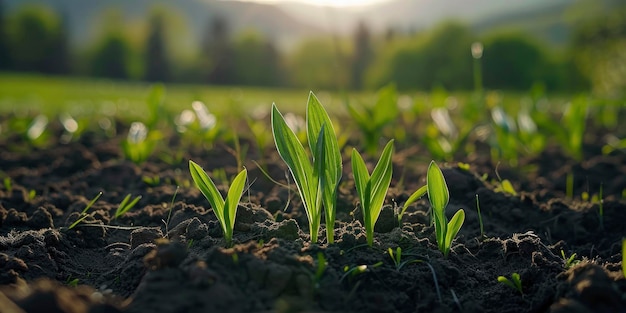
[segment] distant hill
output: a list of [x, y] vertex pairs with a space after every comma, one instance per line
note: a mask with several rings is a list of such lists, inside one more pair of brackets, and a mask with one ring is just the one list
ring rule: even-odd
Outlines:
[[[534, 0], [512, 1], [490, 0], [391, 0], [367, 6], [341, 9], [315, 6], [294, 2], [283, 2], [275, 5], [233, 0], [109, 0], [105, 1], [85, 0], [3, 0], [9, 12], [22, 4], [33, 3], [45, 3], [53, 7], [66, 17], [73, 41], [79, 45], [87, 43], [94, 36], [93, 31], [102, 13], [109, 8], [117, 8], [124, 13], [127, 19], [136, 20], [145, 18], [151, 7], [157, 5], [166, 6], [180, 12], [193, 36], [193, 40], [200, 41], [211, 20], [219, 15], [229, 18], [233, 32], [248, 28], [253, 28], [263, 32], [278, 42], [281, 47], [289, 47], [299, 39], [316, 34], [334, 32], [345, 35], [353, 32], [359, 20], [365, 21], [374, 32], [382, 32], [390, 28], [405, 32], [425, 29], [445, 19], [456, 19], [464, 22], [478, 32], [485, 32], [493, 29], [515, 27], [557, 44], [564, 43], [568, 35], [568, 29], [564, 14], [577, 0]], [[594, 3], [618, 3], [623, 0], [598, 0]]]
[[282, 46], [290, 45], [294, 40], [320, 32], [321, 30], [313, 24], [300, 21], [297, 17], [291, 16], [276, 6], [247, 2], [207, 0], [115, 0], [100, 1], [92, 0], [3, 0], [8, 13], [22, 5], [31, 4], [44, 4], [50, 6], [66, 17], [72, 41], [78, 45], [82, 45], [90, 41], [103, 13], [108, 9], [114, 8], [124, 13], [125, 19], [134, 21], [145, 19], [153, 6], [163, 6], [171, 8], [184, 16], [188, 28], [196, 40], [200, 41], [212, 19], [219, 15], [227, 18], [234, 33], [243, 29], [252, 28], [256, 29], [276, 40]]

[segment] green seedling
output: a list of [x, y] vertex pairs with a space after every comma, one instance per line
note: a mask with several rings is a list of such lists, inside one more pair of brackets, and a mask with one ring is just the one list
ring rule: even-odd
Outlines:
[[508, 286], [513, 289], [517, 291], [522, 295], [523, 295], [522, 285], [520, 275], [515, 272], [511, 274], [511, 279], [506, 278], [508, 277], [502, 276], [497, 277], [497, 281], [503, 284]]
[[127, 138], [122, 143], [122, 148], [125, 158], [137, 164], [145, 162], [155, 149], [157, 142], [163, 137], [159, 131], [150, 131], [142, 122], [132, 122]]
[[427, 191], [433, 214], [435, 224], [436, 238], [439, 250], [447, 257], [450, 251], [452, 242], [463, 224], [465, 218], [465, 214], [463, 209], [458, 210], [449, 222], [445, 214], [445, 209], [449, 201], [449, 193], [445, 179], [438, 165], [432, 160], [427, 171]]
[[136, 197], [131, 201], [131, 195], [129, 192], [119, 205], [114, 215], [114, 219], [116, 219], [122, 216], [132, 209], [138, 202], [142, 197], [141, 195], [140, 195]]
[[365, 107], [360, 111], [348, 103], [346, 103], [348, 113], [359, 129], [364, 137], [364, 141], [366, 152], [371, 155], [375, 154], [378, 148], [378, 143], [384, 128], [397, 119], [399, 112], [397, 105], [397, 97], [395, 85], [388, 85], [379, 91], [378, 99], [373, 107]]
[[577, 254], [575, 253], [573, 253], [570, 257], [566, 257], [565, 253], [561, 248], [560, 252], [564, 263], [564, 268], [567, 269], [568, 269], [577, 264], [581, 261], [576, 259]]
[[169, 234], [169, 224], [172, 212], [173, 211], [174, 201], [177, 195], [179, 188], [179, 186], [177, 186], [175, 191], [173, 195], [170, 203], [170, 207], [168, 211], [168, 215], [167, 220], [162, 220], [165, 226], [165, 238], [168, 238]]
[[404, 260], [403, 262], [402, 257], [402, 251], [401, 247], [397, 247], [395, 251], [391, 248], [388, 248], [388, 253], [394, 263], [396, 270], [396, 271], [400, 271], [405, 265], [412, 263], [422, 262], [422, 260], [410, 259]]
[[70, 287], [76, 287], [78, 286], [79, 280], [78, 278], [72, 279], [72, 277], [73, 276], [69, 275], [66, 281], [66, 285]]
[[417, 201], [427, 193], [427, 187], [428, 186], [424, 185], [414, 192], [407, 200], [404, 204], [398, 216], [398, 222], [401, 223], [401, 220], [403, 215], [410, 205]]
[[603, 184], [601, 184], [600, 187], [598, 196], [599, 204], [599, 215], [600, 225], [603, 230], [604, 228], [604, 213], [603, 202], [604, 204], [603, 195]]
[[192, 178], [196, 186], [210, 203], [216, 216], [219, 221], [222, 228], [227, 245], [231, 245], [233, 236], [233, 232], [237, 208], [242, 195], [247, 177], [247, 170], [244, 168], [234, 179], [228, 191], [226, 198], [224, 199], [211, 179], [205, 171], [197, 164], [190, 160], [189, 167]]
[[373, 245], [373, 237], [374, 227], [380, 213], [391, 181], [392, 173], [392, 164], [393, 140], [390, 140], [385, 147], [378, 162], [370, 176], [365, 163], [363, 159], [356, 149], [352, 149], [352, 167], [357, 193], [358, 193], [363, 214], [367, 242], [370, 247]]
[[322, 252], [318, 252], [317, 255], [317, 267], [315, 272], [312, 278], [315, 289], [319, 289], [320, 285], [321, 279], [327, 268], [328, 264], [328, 263]]
[[560, 137], [562, 143], [569, 151], [575, 159], [580, 161], [583, 157], [582, 150], [582, 146], [585, 129], [588, 110], [590, 102], [586, 96], [578, 96], [569, 103], [563, 115], [561, 123], [564, 127]]
[[28, 194], [28, 198], [29, 200], [33, 200], [35, 198], [36, 194], [36, 190], [32, 189], [31, 189]]
[[468, 163], [458, 162], [457, 164], [458, 168], [467, 172], [471, 171], [470, 170], [470, 165]]
[[87, 217], [88, 215], [86, 214], [87, 212], [91, 207], [100, 197], [103, 193], [101, 192], [99, 192], [85, 207], [81, 213], [81, 217], [78, 219], [68, 227], [68, 229], [72, 229], [75, 227]]
[[142, 180], [146, 185], [154, 187], [159, 185], [160, 183], [160, 177], [157, 175], [152, 176], [146, 175], [142, 177]]
[[479, 197], [477, 193], [476, 195], [476, 206], [478, 215], [480, 231], [480, 236], [481, 238], [485, 238], [482, 216], [480, 208], [479, 199]]
[[10, 177], [5, 177], [3, 180], [4, 187], [8, 194], [12, 194], [12, 182]]
[[272, 106], [271, 125], [276, 147], [280, 156], [287, 165], [295, 182], [303, 203], [309, 223], [309, 230], [312, 242], [317, 242], [321, 216], [321, 208], [323, 203], [325, 213], [328, 244], [334, 242], [334, 230], [337, 189], [342, 173], [342, 162], [338, 144], [332, 124], [327, 113], [313, 93], [310, 93], [307, 105], [306, 133], [313, 159], [310, 161], [303, 146], [295, 133], [288, 125], [284, 118], [275, 105]]

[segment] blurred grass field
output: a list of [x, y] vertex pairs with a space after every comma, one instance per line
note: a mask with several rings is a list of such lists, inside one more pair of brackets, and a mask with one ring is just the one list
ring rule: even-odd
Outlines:
[[[99, 113], [132, 119], [144, 116], [147, 112], [146, 99], [153, 85], [152, 83], [122, 81], [88, 78], [74, 78], [8, 73], [0, 73], [0, 113], [39, 113], [47, 115], [55, 115], [63, 111], [74, 116], [86, 116]], [[190, 108], [192, 102], [198, 100], [204, 102], [210, 110], [216, 113], [238, 114], [260, 108], [270, 108], [273, 102], [282, 108], [304, 113], [308, 90], [246, 87], [227, 87], [192, 84], [166, 84], [166, 92], [165, 109], [169, 112], [178, 112]], [[339, 96], [326, 92], [315, 93], [331, 109], [339, 106]]]

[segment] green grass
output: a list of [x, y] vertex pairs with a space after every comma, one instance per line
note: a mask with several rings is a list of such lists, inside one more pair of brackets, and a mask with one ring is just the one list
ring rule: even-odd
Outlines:
[[[82, 116], [98, 113], [112, 113], [129, 119], [144, 117], [148, 112], [146, 101], [152, 89], [153, 84], [142, 82], [122, 81], [88, 78], [46, 76], [30, 74], [0, 73], [0, 113], [12, 111], [35, 111], [43, 114], [50, 115], [67, 112], [73, 115]], [[243, 112], [257, 107], [268, 108], [274, 101], [281, 107], [297, 113], [304, 113], [306, 101], [302, 96], [310, 90], [277, 88], [214, 86], [194, 84], [166, 84], [165, 109], [169, 112], [177, 112], [191, 108], [191, 103], [197, 99], [206, 103], [210, 110], [217, 113], [230, 112], [235, 108]], [[319, 91], [318, 98], [330, 108], [338, 107], [341, 99], [338, 95]], [[365, 98], [369, 95], [364, 93], [360, 98]]]

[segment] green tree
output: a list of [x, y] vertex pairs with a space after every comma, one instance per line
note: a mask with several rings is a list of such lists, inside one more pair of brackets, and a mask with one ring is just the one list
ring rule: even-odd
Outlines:
[[170, 63], [165, 36], [165, 20], [163, 14], [159, 12], [153, 12], [149, 20], [149, 32], [144, 52], [145, 68], [144, 79], [150, 81], [167, 81], [171, 79]]
[[65, 72], [68, 68], [62, 64], [67, 64], [67, 35], [61, 22], [57, 14], [48, 7], [39, 5], [28, 5], [19, 9], [17, 13], [9, 18], [6, 32], [7, 46], [12, 69], [20, 71], [36, 71], [48, 73], [56, 73]]
[[557, 67], [549, 59], [541, 44], [526, 35], [519, 33], [499, 33], [487, 37], [484, 41], [484, 51], [482, 60], [484, 80], [484, 84], [486, 88], [493, 88], [523, 90], [527, 90], [531, 88], [534, 83], [539, 82], [545, 83], [549, 89], [554, 89], [558, 84], [558, 78]]
[[230, 32], [228, 20], [224, 16], [218, 15], [214, 17], [209, 25], [208, 34], [203, 46], [203, 62], [206, 68], [208, 82], [214, 84], [221, 84], [219, 85], [232, 84], [235, 82], [235, 65], [233, 55], [233, 49], [230, 36]]
[[262, 34], [252, 30], [243, 32], [236, 37], [234, 41], [235, 62], [235, 79], [237, 84], [264, 86], [276, 86], [281, 82], [282, 72], [280, 61], [280, 55], [272, 42], [264, 38]]
[[593, 90], [599, 94], [617, 96], [624, 95], [626, 87], [626, 4], [618, 4], [604, 11], [595, 12], [589, 17], [578, 21], [574, 24], [569, 49], [577, 69], [585, 75], [589, 81]]
[[354, 47], [351, 65], [351, 84], [352, 88], [359, 90], [363, 88], [364, 78], [365, 73], [373, 57], [372, 52], [370, 31], [365, 23], [362, 20], [358, 25], [354, 37]]
[[324, 88], [347, 88], [349, 85], [349, 64], [346, 62], [339, 62], [338, 55], [347, 55], [347, 44], [339, 42], [337, 45], [331, 38], [310, 38], [300, 42], [290, 54], [288, 58], [288, 70], [290, 82], [294, 85], [313, 90]]
[[90, 64], [91, 70], [91, 74], [96, 76], [110, 78], [121, 79], [125, 79], [129, 77], [130, 64], [132, 55], [132, 49], [128, 39], [125, 36], [122, 30], [124, 23], [121, 13], [115, 10], [112, 10], [105, 13], [103, 19], [103, 33], [96, 43], [92, 53]]
[[394, 81], [399, 89], [430, 89], [440, 85], [448, 89], [470, 89], [472, 85], [472, 61], [469, 49], [473, 40], [473, 35], [464, 25], [452, 22], [448, 22], [440, 25], [430, 32], [418, 34], [408, 38], [398, 39], [386, 44], [383, 50], [378, 54], [371, 69], [368, 73], [368, 86], [377, 88]]
[[4, 1], [0, 0], [0, 69], [8, 69], [11, 64], [10, 56], [8, 48], [7, 35], [6, 24], [4, 8]]

